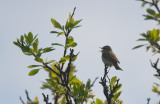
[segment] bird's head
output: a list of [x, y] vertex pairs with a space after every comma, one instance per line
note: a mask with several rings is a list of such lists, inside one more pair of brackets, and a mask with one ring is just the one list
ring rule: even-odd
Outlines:
[[101, 48], [102, 49], [101, 52], [105, 52], [110, 51], [112, 50], [110, 46], [107, 45]]

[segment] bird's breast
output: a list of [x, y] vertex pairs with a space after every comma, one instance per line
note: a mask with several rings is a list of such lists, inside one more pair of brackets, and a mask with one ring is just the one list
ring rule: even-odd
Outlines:
[[102, 60], [104, 64], [110, 67], [114, 64], [109, 60], [107, 58], [103, 57], [103, 54], [102, 56]]

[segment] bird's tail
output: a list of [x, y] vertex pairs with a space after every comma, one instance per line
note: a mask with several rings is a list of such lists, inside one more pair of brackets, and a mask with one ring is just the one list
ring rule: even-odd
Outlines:
[[114, 65], [114, 66], [116, 70], [120, 70], [123, 71], [116, 62]]

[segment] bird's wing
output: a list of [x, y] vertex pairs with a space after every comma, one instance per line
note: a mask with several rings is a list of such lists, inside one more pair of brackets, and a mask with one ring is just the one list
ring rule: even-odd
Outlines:
[[116, 62], [120, 63], [118, 59], [115, 54], [111, 51], [110, 51], [106, 53], [101, 54], [104, 56], [104, 57], [112, 62]]

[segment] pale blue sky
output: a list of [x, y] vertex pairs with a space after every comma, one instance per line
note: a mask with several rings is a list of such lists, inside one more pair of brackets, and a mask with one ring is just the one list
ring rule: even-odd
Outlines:
[[[33, 61], [33, 57], [26, 56], [15, 46], [11, 43], [18, 37], [23, 34], [31, 31], [34, 35], [39, 34], [38, 37], [40, 42], [40, 46], [43, 47], [50, 46], [51, 43], [56, 42], [62, 42], [64, 41], [49, 32], [54, 29], [50, 21], [50, 18], [53, 18], [63, 24], [66, 20], [69, 12], [72, 12], [74, 7], [77, 7], [75, 14], [75, 19], [84, 19], [81, 23], [82, 27], [75, 30], [70, 34], [75, 37], [75, 41], [79, 43], [75, 51], [80, 52], [79, 56], [75, 64], [78, 71], [76, 74], [81, 80], [85, 82], [90, 77], [93, 81], [95, 77], [101, 77], [103, 74], [104, 66], [101, 60], [101, 53], [98, 52], [100, 47], [106, 45], [110, 45], [113, 49], [119, 59], [121, 63], [120, 66], [125, 71], [115, 71], [113, 67], [110, 72], [110, 76], [118, 76], [120, 79], [120, 81], [123, 85], [122, 90], [122, 94], [120, 97], [124, 102], [124, 104], [146, 104], [146, 99], [151, 96], [151, 103], [158, 102], [157, 95], [151, 92], [153, 82], [159, 82], [153, 77], [154, 71], [150, 65], [149, 59], [153, 57], [151, 53], [146, 53], [144, 48], [136, 50], [131, 50], [135, 45], [140, 44], [135, 41], [139, 38], [139, 34], [156, 27], [156, 23], [149, 21], [144, 21], [144, 19], [141, 15], [145, 13], [145, 9], [141, 7], [141, 3], [137, 1], [133, 0], [65, 0], [0, 0], [0, 32], [1, 36], [0, 41], [1, 46], [0, 63], [1, 68], [0, 71], [0, 80], [1, 84], [0, 89], [0, 103], [5, 104], [20, 104], [19, 96], [26, 100], [24, 91], [26, 88], [29, 92], [32, 98], [36, 96], [42, 101], [42, 92], [50, 94], [50, 92], [40, 89], [41, 81], [44, 81], [48, 74], [45, 71], [41, 70], [38, 75], [31, 77], [27, 75], [30, 70], [26, 66], [37, 63]], [[57, 47], [56, 51], [52, 52], [47, 55], [44, 55], [45, 58], [58, 60], [62, 54], [62, 49]], [[93, 88], [93, 91], [98, 98], [104, 99], [101, 85], [98, 83], [100, 80], [99, 78]]]

